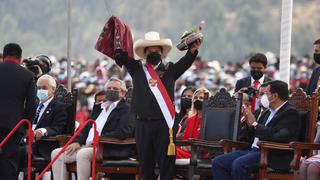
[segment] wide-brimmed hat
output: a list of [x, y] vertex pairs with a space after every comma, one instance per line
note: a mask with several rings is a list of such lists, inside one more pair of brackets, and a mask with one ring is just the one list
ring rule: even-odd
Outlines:
[[162, 58], [165, 58], [172, 48], [172, 43], [170, 39], [160, 39], [160, 34], [157, 32], [149, 32], [145, 34], [145, 39], [140, 39], [135, 42], [134, 46], [135, 54], [141, 58], [145, 58], [145, 48], [147, 47], [158, 46], [162, 47]]

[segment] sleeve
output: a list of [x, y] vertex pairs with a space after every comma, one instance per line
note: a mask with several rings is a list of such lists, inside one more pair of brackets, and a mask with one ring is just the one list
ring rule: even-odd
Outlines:
[[195, 51], [194, 54], [189, 51], [187, 51], [186, 55], [183, 57], [177, 62], [173, 65], [174, 77], [175, 81], [176, 80], [187, 70], [188, 70], [193, 63], [198, 53], [198, 51]]
[[269, 141], [280, 142], [288, 142], [291, 138], [295, 136], [296, 132], [299, 132], [300, 126], [300, 117], [297, 111], [293, 109], [290, 109], [282, 115], [281, 119], [279, 119], [280, 122], [275, 126], [274, 127], [270, 127], [260, 124], [257, 125], [255, 131], [255, 135], [259, 138], [263, 140]]
[[31, 123], [34, 118], [35, 118], [36, 108], [36, 87], [34, 78], [32, 76], [29, 81], [29, 85], [27, 90], [27, 94], [25, 102], [25, 109], [24, 118], [28, 119]]
[[121, 139], [125, 139], [131, 137], [133, 137], [135, 127], [135, 123], [134, 119], [130, 113], [129, 106], [127, 105], [120, 109], [118, 113], [119, 113], [119, 119], [117, 128], [112, 131], [107, 133], [106, 136], [107, 137]]

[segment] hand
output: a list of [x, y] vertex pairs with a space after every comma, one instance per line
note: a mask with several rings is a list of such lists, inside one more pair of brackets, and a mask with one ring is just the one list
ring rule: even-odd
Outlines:
[[196, 40], [194, 43], [193, 42], [190, 48], [189, 49], [192, 54], [194, 54], [196, 50], [198, 50], [201, 45], [203, 40], [201, 39]]
[[35, 141], [36, 141], [40, 140], [43, 136], [42, 132], [38, 129], [39, 130], [34, 131], [34, 137]]
[[71, 144], [66, 148], [66, 153], [67, 155], [71, 155], [76, 152], [76, 151], [80, 149], [80, 144], [76, 142], [75, 142]]
[[244, 111], [245, 121], [248, 126], [251, 127], [254, 122], [256, 122], [256, 119], [252, 113], [249, 107], [247, 106], [243, 107], [244, 109]]
[[114, 58], [117, 64], [118, 64], [121, 68], [123, 64], [123, 60], [128, 58], [128, 53], [125, 51], [121, 49], [116, 49], [114, 53]]

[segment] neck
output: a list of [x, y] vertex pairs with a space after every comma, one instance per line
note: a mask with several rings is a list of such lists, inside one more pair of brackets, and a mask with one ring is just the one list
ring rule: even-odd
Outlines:
[[20, 64], [20, 59], [16, 57], [12, 56], [7, 56], [2, 60], [5, 62], [13, 62], [17, 64]]
[[275, 103], [270, 104], [270, 109], [274, 110], [281, 106], [284, 102], [285, 101], [279, 100], [277, 101], [273, 102]]

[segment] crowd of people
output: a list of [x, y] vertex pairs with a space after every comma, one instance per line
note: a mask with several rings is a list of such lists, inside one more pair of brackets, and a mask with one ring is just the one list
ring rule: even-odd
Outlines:
[[[138, 153], [134, 155], [135, 147], [114, 147], [106, 148], [103, 155], [107, 159], [120, 159], [138, 156], [143, 179], [173, 179], [175, 159], [190, 159], [190, 146], [175, 147], [175, 139], [186, 140], [192, 138], [200, 139], [200, 133], [204, 95], [214, 96], [219, 89], [224, 88], [232, 95], [242, 91], [245, 95], [241, 123], [245, 124], [246, 130], [242, 135], [252, 145], [246, 150], [239, 150], [212, 158], [212, 173], [215, 179], [250, 179], [250, 174], [259, 168], [260, 151], [257, 141], [263, 140], [287, 143], [297, 139], [300, 126], [298, 111], [287, 102], [290, 93], [301, 87], [309, 94], [317, 89], [320, 72], [319, 68], [315, 68], [320, 62], [320, 40], [314, 41], [314, 56], [291, 57], [289, 85], [279, 80], [279, 59], [273, 53], [253, 53], [235, 63], [204, 60], [197, 54], [203, 39], [197, 40], [188, 46], [185, 56], [176, 62], [166, 62], [166, 57], [172, 47], [171, 39], [160, 39], [158, 32], [150, 32], [133, 47], [139, 60], [129, 57], [125, 49], [116, 49], [115, 61], [107, 57], [91, 63], [84, 60], [73, 60], [71, 66], [71, 75], [72, 87], [79, 90], [77, 105], [76, 120], [81, 126], [88, 118], [96, 120], [99, 136], [123, 139], [132, 137], [136, 139]], [[0, 61], [0, 82], [7, 88], [0, 88], [0, 117], [1, 141], [15, 125], [23, 118], [29, 119], [33, 125], [34, 137], [33, 154], [42, 157], [49, 161], [57, 155], [61, 149], [57, 145], [41, 143], [41, 137], [60, 135], [66, 132], [67, 115], [66, 106], [53, 98], [58, 84], [67, 85], [67, 58], [57, 59], [53, 56], [42, 55], [22, 60], [22, 48], [13, 42], [5, 46]], [[68, 179], [65, 163], [76, 162], [78, 178], [85, 180], [90, 178], [90, 163], [92, 159], [93, 128], [89, 125], [66, 150], [68, 154], [53, 164], [52, 170], [54, 179]], [[17, 172], [23, 168], [15, 154], [21, 152], [14, 150], [25, 149], [24, 131], [22, 127], [2, 149], [0, 163], [0, 176], [9, 179], [17, 179]], [[319, 179], [320, 165], [318, 155], [301, 162], [300, 179]], [[288, 164], [276, 161], [271, 164], [277, 169], [286, 169]], [[110, 179], [135, 179], [131, 176], [110, 175]], [[157, 175], [154, 170], [157, 164], [159, 171]], [[281, 155], [290, 158], [290, 154]], [[279, 154], [271, 154], [276, 158]]]

